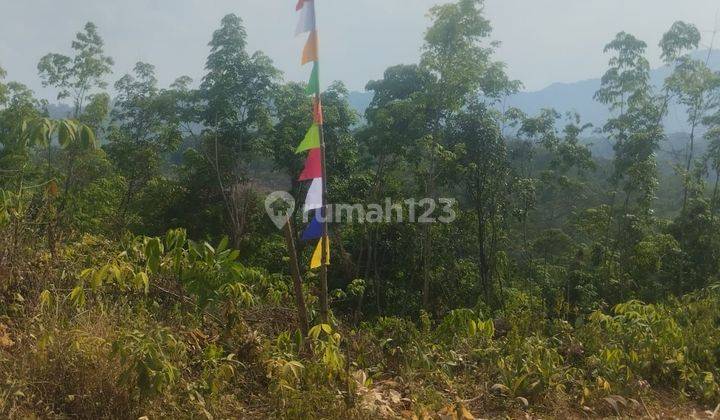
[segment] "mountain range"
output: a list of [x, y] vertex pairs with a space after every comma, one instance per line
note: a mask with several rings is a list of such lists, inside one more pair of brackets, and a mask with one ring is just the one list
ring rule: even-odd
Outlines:
[[[583, 122], [590, 122], [596, 127], [601, 127], [610, 115], [606, 106], [594, 100], [594, 95], [601, 85], [600, 77], [596, 78], [569, 83], [554, 83], [539, 91], [523, 91], [506, 98], [500, 106], [504, 109], [515, 107], [530, 115], [534, 115], [544, 108], [553, 108], [562, 113], [571, 111], [579, 113]], [[667, 133], [673, 133], [688, 132], [688, 127], [684, 110], [677, 103], [672, 103], [669, 108], [665, 123]], [[372, 99], [372, 92], [361, 92], [355, 91], [350, 93], [349, 99], [354, 109], [362, 115]], [[720, 71], [720, 53], [714, 50], [708, 58], [708, 50], [694, 52], [693, 58], [704, 60], [708, 60], [709, 67], [716, 71]], [[658, 88], [662, 87], [664, 81], [671, 71], [670, 67], [664, 66], [651, 70], [650, 74], [653, 85]]]

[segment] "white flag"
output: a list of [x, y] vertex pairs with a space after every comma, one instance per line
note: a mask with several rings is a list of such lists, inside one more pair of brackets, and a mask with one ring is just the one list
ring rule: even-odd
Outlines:
[[305, 201], [303, 208], [303, 212], [307, 212], [311, 210], [321, 208], [323, 207], [322, 190], [322, 186], [323, 182], [322, 178], [314, 178], [309, 188]]
[[295, 34], [296, 36], [303, 33], [310, 32], [314, 31], [316, 26], [314, 1], [310, 0], [310, 1], [305, 0], [300, 11], [300, 18], [296, 28]]

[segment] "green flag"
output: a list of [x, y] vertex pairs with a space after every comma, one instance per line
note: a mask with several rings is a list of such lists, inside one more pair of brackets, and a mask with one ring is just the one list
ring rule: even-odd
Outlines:
[[313, 67], [310, 78], [305, 91], [307, 95], [312, 95], [320, 93], [319, 80], [319, 62], [315, 61], [313, 64]]
[[304, 151], [316, 148], [320, 148], [320, 132], [318, 124], [313, 124], [308, 131], [304, 139], [297, 148], [295, 153], [300, 153]]

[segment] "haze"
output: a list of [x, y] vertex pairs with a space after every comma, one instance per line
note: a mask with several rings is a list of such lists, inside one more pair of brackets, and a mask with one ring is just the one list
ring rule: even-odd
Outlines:
[[[54, 92], [41, 87], [36, 68], [39, 58], [49, 52], [69, 53], [70, 42], [86, 21], [95, 21], [106, 43], [106, 50], [116, 61], [112, 82], [131, 69], [136, 61], [148, 61], [156, 66], [161, 85], [166, 86], [179, 76], [188, 75], [197, 81], [202, 77], [208, 42], [224, 13], [235, 13], [243, 18], [248, 32], [250, 49], [261, 49], [270, 56], [289, 80], [305, 80], [308, 72], [299, 65], [299, 57], [304, 39], [292, 36], [296, 18], [293, 0], [127, 0], [122, 2], [103, 0], [0, 0], [0, 63], [8, 72], [8, 79], [25, 83], [42, 96], [54, 100]], [[522, 81], [526, 90], [537, 90], [555, 82], [569, 82], [597, 77], [604, 71], [608, 59], [602, 52], [603, 47], [619, 30], [630, 32], [649, 43], [649, 56], [654, 66], [659, 63], [657, 43], [662, 34], [677, 19], [696, 24], [703, 32], [703, 49], [709, 46], [719, 4], [714, 0], [591, 0], [487, 0], [486, 15], [492, 22], [494, 30], [493, 38], [502, 42], [497, 57], [507, 63], [510, 75]], [[367, 81], [381, 76], [384, 69], [392, 64], [417, 62], [427, 21], [426, 12], [438, 0], [384, 0], [320, 1], [318, 7], [324, 81], [341, 80], [352, 90], [363, 90]]]

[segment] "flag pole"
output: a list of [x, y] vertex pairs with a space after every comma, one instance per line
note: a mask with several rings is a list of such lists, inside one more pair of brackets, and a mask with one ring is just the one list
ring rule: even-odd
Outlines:
[[[326, 148], [324, 134], [324, 120], [322, 110], [322, 106], [319, 82], [315, 94], [315, 106], [317, 106], [318, 123], [320, 136], [321, 163], [322, 183], [322, 208], [321, 216], [323, 216], [322, 221], [321, 254], [320, 280], [321, 292], [320, 298], [321, 314], [322, 321], [327, 324], [329, 320], [327, 265], [328, 257], [328, 218], [330, 214], [327, 207], [327, 181], [326, 158]], [[315, 39], [318, 58], [318, 82], [319, 80], [319, 35]], [[316, 7], [312, 7], [313, 19], [316, 25], [315, 30], [318, 28], [317, 22]], [[314, 115], [316, 110], [313, 110]]]
[[324, 130], [324, 123], [322, 114], [321, 91], [319, 81], [319, 47], [316, 12], [315, 7], [316, 0], [298, 0], [296, 10], [301, 12], [301, 19], [296, 30], [296, 34], [311, 32], [304, 48], [301, 62], [302, 66], [313, 61], [313, 68], [309, 84], [306, 89], [306, 94], [313, 96], [313, 123], [306, 137], [296, 151], [296, 153], [311, 149], [319, 149], [319, 159], [320, 185], [316, 185], [317, 176], [313, 177], [313, 182], [306, 198], [306, 206], [312, 192], [311, 210], [316, 208], [319, 213], [320, 240], [313, 254], [310, 265], [311, 269], [320, 268], [320, 309], [321, 321], [327, 325], [329, 321], [328, 288], [329, 241], [328, 234], [328, 219], [330, 215], [327, 196], [326, 148]]
[[[325, 161], [325, 148], [323, 124], [321, 122], [320, 127], [321, 160], [322, 176], [323, 180], [322, 185], [322, 208], [324, 216], [322, 220], [323, 233], [321, 240], [321, 258], [322, 264], [320, 270], [321, 294], [320, 298], [321, 308], [321, 319], [327, 324], [329, 319], [328, 296], [327, 266], [328, 256], [328, 218], [330, 214], [327, 208], [327, 175]], [[316, 98], [317, 102], [320, 107], [320, 97], [319, 93]]]

